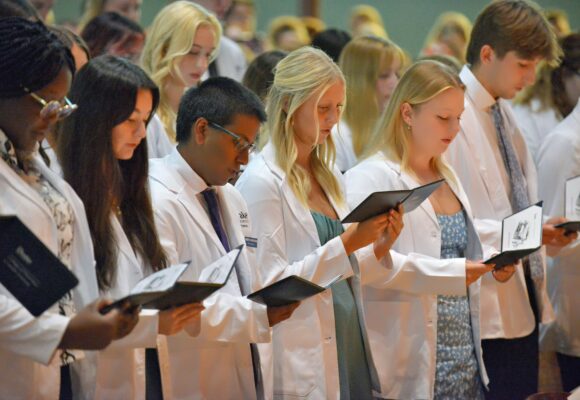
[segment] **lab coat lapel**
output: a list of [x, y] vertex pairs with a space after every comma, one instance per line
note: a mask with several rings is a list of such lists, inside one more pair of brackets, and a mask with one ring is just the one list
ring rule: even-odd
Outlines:
[[320, 245], [320, 242], [314, 221], [308, 209], [298, 200], [288, 183], [286, 174], [282, 170], [275, 161], [274, 147], [269, 143], [263, 150], [263, 156], [267, 166], [279, 180], [279, 186], [283, 201], [285, 201], [293, 215], [296, 222], [298, 222], [305, 232], [310, 238], [313, 243]]

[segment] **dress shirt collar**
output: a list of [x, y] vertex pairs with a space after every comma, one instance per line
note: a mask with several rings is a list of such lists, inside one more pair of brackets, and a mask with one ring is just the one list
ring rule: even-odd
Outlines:
[[200, 175], [198, 175], [182, 156], [175, 147], [169, 157], [171, 157], [176, 166], [176, 169], [179, 174], [189, 187], [190, 186], [194, 191], [197, 195], [210, 187], [207, 184]]
[[484, 111], [488, 111], [496, 102], [492, 95], [490, 94], [472, 72], [468, 65], [465, 65], [460, 73], [460, 78], [466, 87], [466, 94], [471, 100], [477, 109]]

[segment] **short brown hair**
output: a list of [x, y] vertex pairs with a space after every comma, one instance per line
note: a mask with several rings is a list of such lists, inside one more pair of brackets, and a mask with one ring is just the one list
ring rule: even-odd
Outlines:
[[467, 62], [473, 66], [479, 63], [480, 50], [485, 45], [490, 45], [500, 58], [504, 57], [509, 51], [515, 51], [519, 57], [530, 59], [541, 57], [549, 63], [558, 62], [560, 52], [555, 33], [537, 5], [531, 1], [523, 0], [498, 0], [491, 3], [478, 15], [473, 28], [467, 52]]

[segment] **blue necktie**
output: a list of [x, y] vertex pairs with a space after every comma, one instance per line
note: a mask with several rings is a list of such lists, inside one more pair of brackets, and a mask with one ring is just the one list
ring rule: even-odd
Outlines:
[[[496, 102], [491, 108], [493, 118], [498, 138], [498, 145], [507, 172], [510, 180], [511, 188], [511, 204], [514, 212], [518, 212], [527, 207], [530, 206], [530, 202], [526, 186], [525, 179], [521, 166], [517, 158], [516, 153], [511, 140], [505, 132], [505, 127], [499, 104]], [[538, 251], [529, 256], [529, 261], [531, 277], [535, 282], [542, 282], [544, 278], [543, 261]]]
[[[211, 222], [214, 229], [225, 249], [227, 253], [231, 250], [228, 242], [227, 235], [221, 221], [219, 210], [219, 206], [216, 192], [213, 189], [209, 188], [201, 192], [207, 204]], [[265, 398], [264, 394], [262, 372], [261, 374], [260, 360], [258, 350], [256, 344], [250, 342], [250, 346], [256, 391], [257, 399], [261, 400]], [[243, 295], [247, 295], [245, 288], [242, 287], [242, 281], [236, 265], [236, 272], [241, 291]]]
[[218, 202], [216, 192], [212, 189], [206, 189], [202, 194], [206, 203], [208, 207], [209, 214], [212, 225], [217, 235], [225, 249], [228, 253], [230, 250], [227, 235], [221, 221]]

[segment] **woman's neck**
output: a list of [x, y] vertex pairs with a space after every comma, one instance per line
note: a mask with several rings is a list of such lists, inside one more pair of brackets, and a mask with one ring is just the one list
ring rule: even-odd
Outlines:
[[434, 169], [432, 164], [433, 156], [431, 155], [421, 154], [420, 152], [411, 150], [410, 153], [414, 155], [409, 159], [409, 167], [414, 173], [422, 182], [435, 180], [439, 177], [439, 173]]

